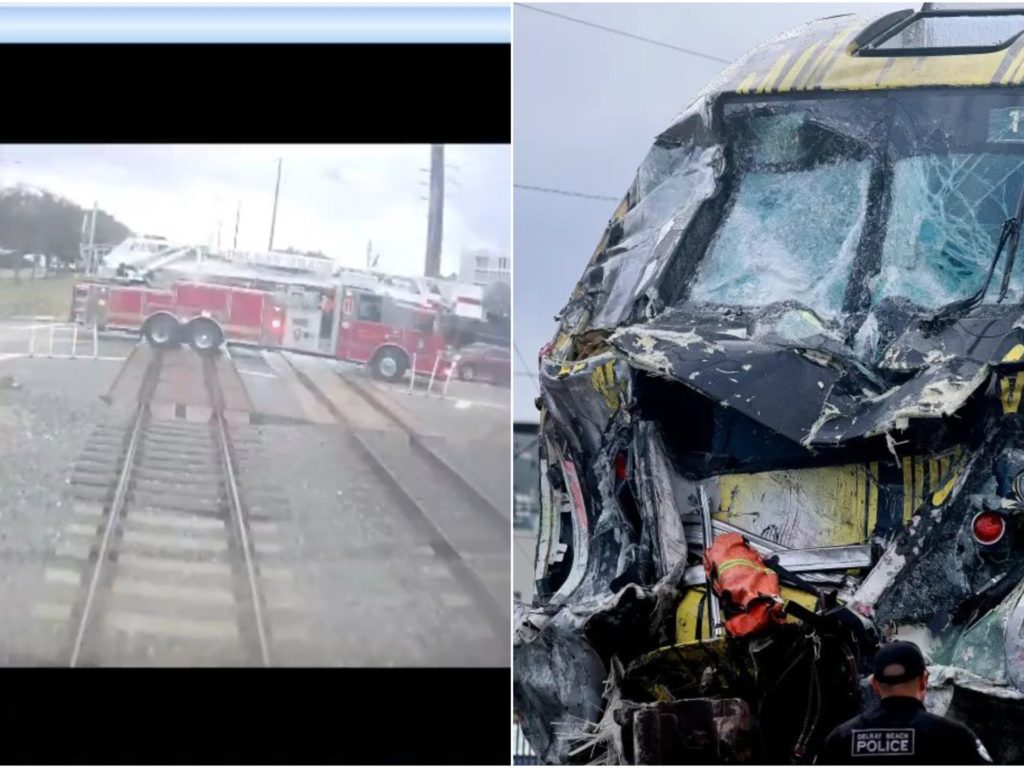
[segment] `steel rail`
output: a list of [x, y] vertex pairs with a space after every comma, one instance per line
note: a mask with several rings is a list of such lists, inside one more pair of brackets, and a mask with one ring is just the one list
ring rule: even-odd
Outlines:
[[256, 571], [254, 553], [246, 522], [234, 467], [233, 455], [224, 412], [223, 393], [221, 389], [214, 359], [204, 358], [203, 364], [214, 410], [216, 429], [220, 446], [232, 517], [236, 526], [243, 554], [263, 667], [271, 667], [271, 659], [264, 616]]
[[154, 391], [163, 359], [163, 354], [157, 351], [148, 366], [140, 393], [132, 428], [115, 491], [107, 518], [103, 535], [79, 622], [69, 664], [72, 668], [78, 665], [86, 634], [88, 630], [98, 588], [113, 536], [127, 499], [127, 494], [144, 425], [149, 413], [149, 401]]

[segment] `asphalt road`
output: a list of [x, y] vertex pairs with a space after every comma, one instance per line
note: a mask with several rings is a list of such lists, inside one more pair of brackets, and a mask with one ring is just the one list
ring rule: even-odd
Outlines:
[[386, 400], [390, 408], [406, 416], [411, 424], [440, 451], [446, 454], [463, 474], [474, 479], [490, 500], [503, 511], [507, 518], [511, 519], [511, 416], [510, 393], [509, 388], [474, 382], [451, 381], [445, 397], [440, 395], [441, 386], [436, 383], [431, 395], [419, 389], [411, 391], [408, 383], [394, 384], [373, 380], [360, 370], [347, 370], [348, 375], [359, 376]]

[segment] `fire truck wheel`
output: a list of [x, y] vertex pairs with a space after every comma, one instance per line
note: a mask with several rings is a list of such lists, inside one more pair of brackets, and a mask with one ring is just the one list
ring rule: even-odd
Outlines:
[[405, 353], [400, 350], [392, 348], [385, 348], [377, 353], [371, 364], [372, 373], [376, 377], [391, 381], [396, 381], [402, 378], [408, 367], [408, 363]]
[[143, 328], [143, 332], [148, 342], [154, 346], [163, 348], [179, 344], [179, 324], [174, 318], [167, 315], [158, 315], [149, 319]]
[[208, 354], [217, 350], [223, 342], [223, 333], [217, 324], [208, 320], [195, 320], [189, 324], [188, 329], [189, 342], [196, 351], [203, 354]]

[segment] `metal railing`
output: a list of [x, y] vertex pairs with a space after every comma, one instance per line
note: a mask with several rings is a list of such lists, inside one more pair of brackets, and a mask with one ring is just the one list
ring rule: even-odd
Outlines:
[[512, 741], [513, 747], [513, 765], [540, 765], [541, 761], [533, 750], [522, 731], [518, 722], [513, 722], [513, 737]]

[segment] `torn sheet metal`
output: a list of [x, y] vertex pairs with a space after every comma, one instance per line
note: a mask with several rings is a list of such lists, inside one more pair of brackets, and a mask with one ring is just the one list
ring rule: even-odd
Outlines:
[[1024, 332], [1011, 326], [1024, 314], [1017, 306], [965, 319], [926, 342], [936, 354], [928, 357], [919, 351], [926, 343], [916, 334], [905, 333], [890, 346], [888, 368], [910, 356], [915, 373], [904, 383], [889, 382], [868, 370], [851, 349], [843, 349], [823, 333], [794, 338], [777, 329], [794, 315], [809, 316], [807, 310], [768, 314], [734, 310], [714, 318], [682, 310], [668, 311], [649, 323], [621, 328], [614, 333], [609, 342], [623, 353], [635, 368], [673, 379], [726, 408], [731, 408], [807, 449], [835, 446], [845, 441], [876, 436], [907, 428], [911, 419], [937, 419], [954, 414], [989, 380], [989, 363], [999, 363], [1007, 352], [1024, 341]]
[[588, 732], [588, 726], [601, 720], [603, 685], [607, 673], [604, 665], [590, 644], [577, 630], [574, 618], [568, 614], [551, 617], [529, 617], [522, 603], [515, 606], [515, 622], [517, 629], [517, 663], [514, 668], [513, 691], [516, 709], [522, 717], [522, 727], [533, 748], [545, 763], [567, 763], [570, 745]]

